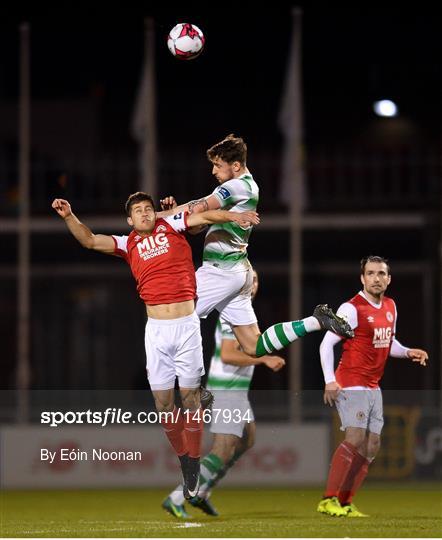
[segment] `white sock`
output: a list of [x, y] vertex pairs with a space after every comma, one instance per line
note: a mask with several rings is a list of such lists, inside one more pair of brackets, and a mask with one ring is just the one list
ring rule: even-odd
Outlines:
[[304, 327], [307, 333], [317, 331], [321, 329], [321, 326], [319, 322], [315, 317], [311, 316], [308, 317], [303, 319]]
[[170, 493], [169, 496], [174, 504], [177, 505], [183, 505], [185, 501], [185, 499], [183, 493], [183, 485], [179, 484], [175, 489], [175, 490]]

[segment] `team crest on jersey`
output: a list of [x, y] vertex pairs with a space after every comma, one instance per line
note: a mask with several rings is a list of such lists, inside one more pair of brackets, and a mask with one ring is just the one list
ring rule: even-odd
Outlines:
[[367, 320], [369, 323], [373, 323], [374, 322], [374, 318], [373, 316], [369, 316], [368, 315]]
[[389, 322], [393, 322], [393, 316], [391, 312], [387, 311], [386, 316], [386, 317]]
[[134, 239], [137, 243], [141, 238], [141, 237], [140, 235], [136, 235], [134, 238]]
[[366, 416], [364, 411], [358, 411], [356, 414], [356, 418], [358, 421], [362, 421], [364, 420]]
[[217, 191], [221, 196], [223, 200], [225, 200], [231, 196], [231, 194], [228, 189], [227, 189], [223, 187], [219, 187]]
[[164, 225], [160, 224], [156, 229], [156, 231], [157, 233], [163, 231], [167, 231], [166, 225], [165, 227]]

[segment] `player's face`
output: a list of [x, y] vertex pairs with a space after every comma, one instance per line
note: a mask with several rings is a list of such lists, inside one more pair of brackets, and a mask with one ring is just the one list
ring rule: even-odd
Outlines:
[[363, 275], [361, 275], [361, 281], [364, 287], [364, 292], [376, 300], [378, 300], [382, 297], [391, 281], [391, 276], [388, 272], [388, 268], [385, 263], [367, 262]]
[[259, 285], [258, 276], [256, 272], [254, 270], [253, 274], [253, 278], [252, 287], [251, 293], [252, 299], [256, 296], [258, 289]]
[[217, 157], [212, 160], [212, 173], [216, 178], [220, 184], [221, 184], [236, 177], [241, 168], [239, 162], [234, 162], [230, 164], [220, 158]]
[[147, 201], [142, 201], [133, 205], [131, 209], [130, 216], [127, 220], [130, 225], [139, 233], [143, 234], [147, 234], [151, 233], [154, 227], [156, 219], [156, 214], [151, 202], [146, 200]]

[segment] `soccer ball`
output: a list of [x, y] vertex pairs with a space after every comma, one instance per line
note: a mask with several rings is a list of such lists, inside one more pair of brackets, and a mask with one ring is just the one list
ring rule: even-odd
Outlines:
[[189, 23], [180, 23], [173, 27], [168, 36], [167, 40], [167, 44], [170, 51], [175, 57], [184, 60], [190, 60], [197, 57], [202, 51], [204, 46], [205, 40], [203, 33], [197, 26]]

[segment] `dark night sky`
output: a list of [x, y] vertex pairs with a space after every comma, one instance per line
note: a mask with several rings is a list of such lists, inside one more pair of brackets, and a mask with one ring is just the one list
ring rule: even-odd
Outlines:
[[[6, 10], [0, 16], [0, 99], [15, 97], [17, 90], [17, 23], [26, 18], [32, 25], [32, 95], [37, 98], [80, 97], [90, 95], [99, 88], [104, 92], [103, 103], [109, 141], [125, 146], [130, 141], [127, 126], [141, 69], [143, 49], [143, 16], [153, 15], [157, 23], [158, 116], [161, 141], [200, 140], [216, 140], [230, 130], [239, 132], [255, 143], [278, 147], [282, 141], [276, 123], [289, 46], [291, 25], [290, 2], [278, 3], [278, 8], [235, 8], [222, 3], [218, 13], [207, 8], [185, 12], [181, 3], [180, 10], [155, 8], [159, 3], [142, 4], [117, 2], [110, 8], [80, 7], [72, 3], [62, 3], [46, 11], [39, 3], [38, 8]], [[304, 10], [303, 52], [305, 128], [307, 142], [351, 140], [373, 116], [371, 105], [374, 98], [387, 97], [397, 100], [401, 113], [416, 123], [428, 138], [436, 139], [439, 133], [440, 117], [440, 17], [433, 11], [415, 9], [349, 9], [306, 6]], [[184, 20], [195, 23], [203, 29], [207, 40], [206, 49], [199, 59], [181, 63], [170, 55], [164, 42], [168, 31], [175, 23]]]

